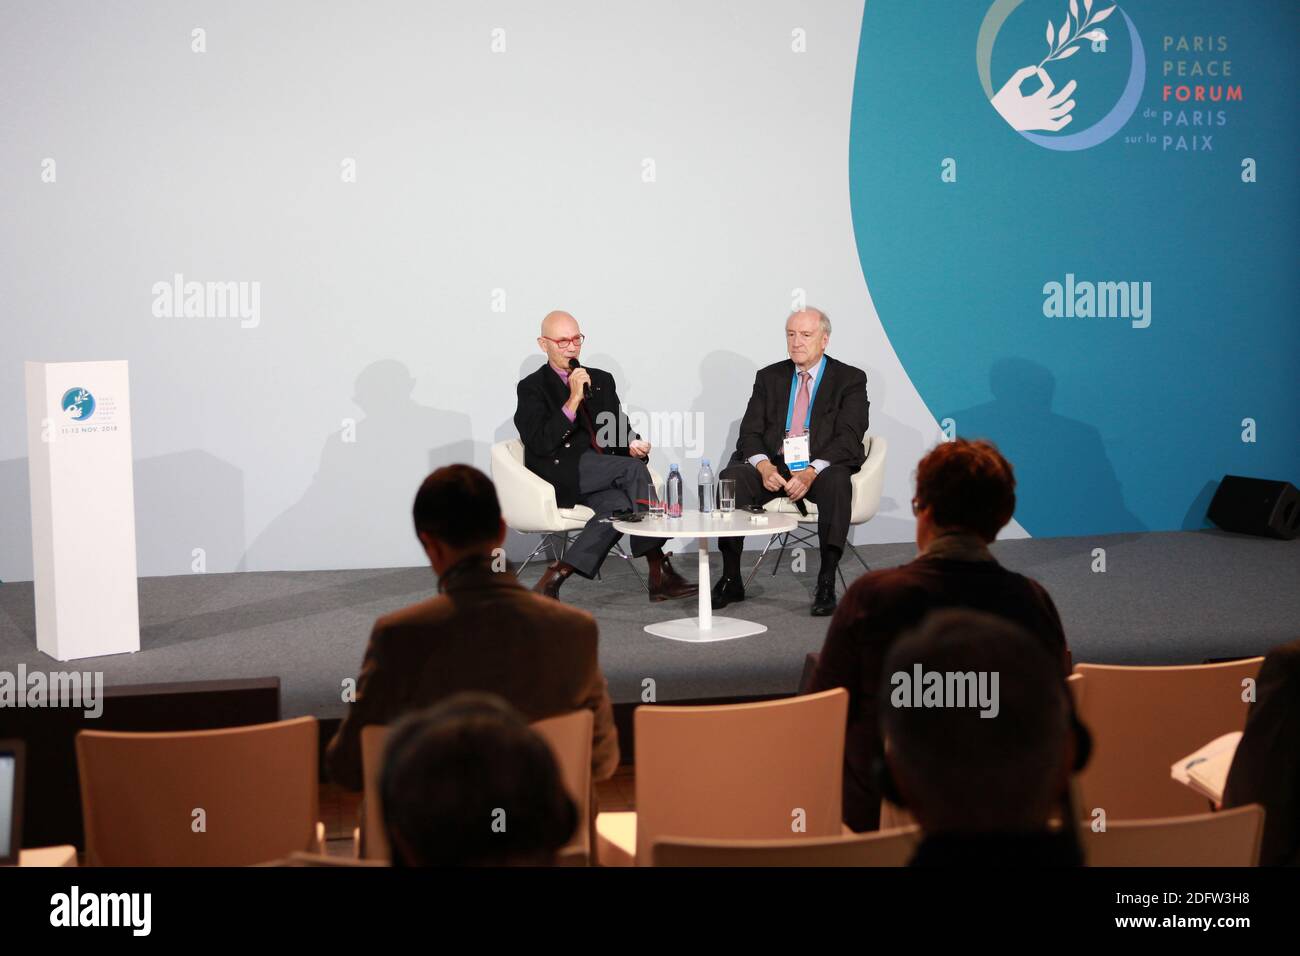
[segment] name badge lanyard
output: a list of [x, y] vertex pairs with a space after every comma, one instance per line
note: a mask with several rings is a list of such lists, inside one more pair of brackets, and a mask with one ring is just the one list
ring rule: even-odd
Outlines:
[[[813, 381], [806, 418], [804, 425], [804, 433], [808, 434], [812, 411], [815, 403], [816, 394], [823, 377], [825, 358], [818, 365], [818, 372]], [[799, 383], [798, 369], [793, 376], [788, 406], [785, 428], [785, 435], [789, 436], [793, 420], [794, 407]]]

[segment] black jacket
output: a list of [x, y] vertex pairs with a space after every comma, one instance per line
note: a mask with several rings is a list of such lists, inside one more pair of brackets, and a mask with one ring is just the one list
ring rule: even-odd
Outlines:
[[[825, 366], [817, 383], [810, 424], [810, 460], [823, 459], [834, 465], [844, 465], [855, 473], [865, 461], [863, 442], [869, 423], [869, 405], [864, 371], [827, 356]], [[731, 464], [743, 463], [756, 454], [766, 454], [785, 475], [782, 446], [795, 366], [790, 359], [760, 369], [756, 374], [752, 394], [740, 425], [738, 445]]]
[[1228, 808], [1254, 803], [1263, 804], [1266, 813], [1260, 860], [1262, 866], [1300, 866], [1300, 639], [1273, 649], [1266, 657], [1258, 674], [1255, 700], [1249, 708], [1243, 736], [1237, 748], [1226, 783], [1223, 805]]
[[518, 383], [514, 423], [525, 448], [525, 466], [554, 485], [558, 507], [574, 507], [579, 496], [578, 461], [583, 453], [591, 450], [592, 430], [604, 453], [629, 455], [628, 443], [641, 437], [630, 430], [618, 396], [612, 375], [600, 369], [586, 367], [591, 379], [591, 395], [579, 408], [575, 421], [571, 423], [562, 409], [570, 394], [568, 387], [551, 366], [548, 362]]

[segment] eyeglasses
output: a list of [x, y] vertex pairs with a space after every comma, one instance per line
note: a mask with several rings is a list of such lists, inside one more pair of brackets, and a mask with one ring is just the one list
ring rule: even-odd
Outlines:
[[557, 339], [544, 336], [542, 337], [556, 345], [559, 349], [564, 349], [581, 346], [587, 336], [580, 334], [575, 336]]

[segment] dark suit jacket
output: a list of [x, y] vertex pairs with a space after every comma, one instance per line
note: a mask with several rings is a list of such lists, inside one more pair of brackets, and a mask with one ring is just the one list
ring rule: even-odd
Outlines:
[[873, 772], [874, 761], [884, 756], [878, 716], [885, 659], [895, 640], [921, 623], [927, 612], [943, 607], [965, 607], [992, 613], [1022, 625], [1061, 661], [1063, 681], [1071, 667], [1059, 614], [1046, 590], [1036, 582], [991, 561], [970, 561], [922, 556], [901, 567], [873, 571], [857, 579], [842, 598], [829, 627], [809, 692], [845, 687], [850, 694], [843, 783], [843, 821], [857, 833], [878, 828], [881, 794]]
[[557, 505], [562, 508], [572, 507], [579, 502], [578, 461], [582, 454], [591, 450], [591, 428], [605, 453], [629, 455], [628, 443], [641, 437], [630, 430], [617, 393], [612, 375], [600, 369], [586, 368], [591, 378], [591, 396], [581, 404], [574, 423], [561, 411], [570, 394], [568, 387], [548, 362], [520, 381], [517, 387], [517, 406], [514, 422], [525, 449], [525, 466], [555, 486]]
[[1260, 860], [1261, 866], [1300, 865], [1300, 639], [1273, 649], [1265, 658], [1258, 675], [1255, 700], [1250, 706], [1243, 735], [1236, 751], [1226, 784], [1223, 804], [1226, 809], [1255, 802], [1264, 805], [1266, 813]]
[[[869, 403], [866, 391], [866, 376], [864, 371], [827, 356], [811, 409], [810, 436], [810, 460], [823, 459], [834, 465], [844, 465], [855, 473], [865, 460], [863, 441], [869, 425]], [[788, 359], [760, 369], [756, 374], [752, 394], [741, 422], [737, 448], [731, 460], [732, 464], [744, 463], [754, 455], [764, 454], [787, 476], [782, 449], [795, 364]]]
[[483, 691], [501, 696], [531, 722], [585, 708], [594, 712], [593, 779], [605, 779], [615, 772], [620, 754], [606, 680], [597, 661], [598, 632], [595, 620], [589, 613], [531, 593], [509, 573], [494, 572], [485, 561], [456, 569], [445, 577], [444, 593], [381, 618], [375, 624], [358, 678], [357, 697], [327, 750], [327, 765], [333, 779], [355, 791], [363, 788], [360, 735], [366, 724], [389, 724], [407, 712], [429, 706], [459, 691]]

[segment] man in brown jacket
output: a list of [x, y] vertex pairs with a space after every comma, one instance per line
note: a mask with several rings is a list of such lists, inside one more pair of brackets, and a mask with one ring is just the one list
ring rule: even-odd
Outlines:
[[380, 618], [373, 628], [357, 683], [356, 698], [326, 753], [327, 766], [334, 780], [355, 791], [363, 788], [360, 736], [364, 725], [388, 724], [409, 711], [426, 707], [460, 691], [481, 691], [500, 695], [531, 722], [584, 708], [594, 712], [593, 780], [611, 777], [620, 757], [607, 683], [598, 663], [598, 625], [589, 613], [540, 596], [523, 587], [492, 553], [502, 545], [506, 532], [494, 486], [485, 474], [467, 465], [452, 465], [434, 471], [419, 488], [413, 509], [416, 532], [438, 577], [439, 595]]

